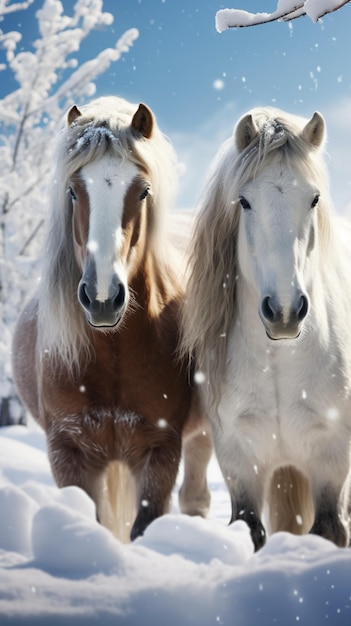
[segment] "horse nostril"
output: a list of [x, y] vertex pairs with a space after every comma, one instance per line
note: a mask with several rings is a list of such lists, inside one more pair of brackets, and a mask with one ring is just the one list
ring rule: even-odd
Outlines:
[[84, 308], [89, 309], [94, 301], [95, 299], [95, 293], [93, 294], [87, 283], [84, 282], [79, 285], [78, 294], [78, 298], [81, 304]]
[[276, 316], [276, 312], [274, 310], [272, 300], [270, 296], [265, 296], [267, 297], [264, 297], [261, 303], [261, 311], [264, 318], [271, 322], [275, 321]]
[[116, 285], [116, 290], [114, 296], [112, 296], [111, 300], [114, 312], [120, 310], [123, 306], [125, 302], [125, 288], [123, 284], [119, 283], [120, 284]]
[[301, 321], [305, 318], [308, 312], [309, 306], [308, 298], [304, 295], [301, 295], [298, 308], [297, 311], [297, 318], [300, 322]]

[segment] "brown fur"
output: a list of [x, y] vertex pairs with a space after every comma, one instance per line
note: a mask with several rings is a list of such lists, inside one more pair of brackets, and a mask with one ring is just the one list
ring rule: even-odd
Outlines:
[[281, 468], [275, 472], [271, 481], [268, 495], [269, 507], [269, 519], [271, 532], [285, 531], [300, 535], [309, 532], [314, 520], [314, 512], [309, 483], [305, 476], [294, 467], [289, 466]]
[[[131, 538], [141, 535], [152, 520], [166, 512], [180, 462], [183, 432], [186, 426], [188, 442], [185, 452], [187, 456], [182, 508], [194, 514], [205, 514], [209, 504], [209, 494], [206, 481], [206, 468], [211, 452], [211, 439], [209, 435], [190, 440], [203, 428], [199, 411], [194, 409], [194, 392], [190, 385], [186, 366], [177, 357], [180, 308], [183, 296], [182, 287], [171, 266], [158, 256], [153, 242], [152, 205], [154, 198], [149, 198], [136, 208], [136, 198], [140, 198], [140, 182], [145, 172], [140, 168], [140, 177], [135, 180], [126, 195], [123, 228], [125, 242], [122, 254], [133, 299], [118, 327], [102, 331], [88, 326], [76, 297], [71, 309], [87, 327], [85, 331], [86, 343], [81, 363], [75, 361], [71, 367], [65, 356], [42, 349], [39, 311], [44, 294], [42, 288], [27, 305], [18, 322], [13, 341], [13, 370], [19, 393], [32, 414], [45, 429], [52, 472], [58, 486], [77, 485], [86, 491], [96, 503], [97, 515], [101, 522], [121, 537], [126, 538], [121, 525], [122, 514], [126, 513], [125, 525], [132, 526]], [[66, 238], [74, 248], [76, 267], [73, 271], [78, 277], [86, 260], [87, 214], [87, 196], [82, 193], [83, 200], [75, 210], [73, 235]], [[75, 172], [71, 178], [76, 187], [82, 184]], [[125, 510], [130, 506], [138, 511], [136, 515]], [[194, 456], [194, 441], [200, 452]]]

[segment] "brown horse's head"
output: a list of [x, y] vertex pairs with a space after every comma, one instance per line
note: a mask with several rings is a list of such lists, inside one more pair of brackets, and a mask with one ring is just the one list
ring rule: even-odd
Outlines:
[[90, 353], [92, 337], [91, 329], [109, 330], [118, 328], [127, 311], [138, 304], [138, 293], [135, 283], [148, 283], [143, 274], [151, 254], [158, 267], [166, 267], [168, 255], [165, 223], [169, 210], [177, 178], [177, 159], [171, 144], [159, 129], [153, 113], [143, 104], [135, 105], [117, 97], [102, 97], [80, 108], [73, 106], [68, 113], [66, 124], [57, 137], [53, 154], [54, 160], [51, 187], [51, 205], [39, 293], [39, 312], [42, 349], [59, 358], [69, 366], [76, 365]]
[[[72, 206], [72, 227], [75, 256], [81, 275], [77, 290], [78, 300], [90, 325], [96, 328], [113, 328], [120, 323], [128, 306], [129, 298], [129, 285], [138, 268], [145, 249], [147, 234], [147, 222], [153, 200], [151, 173], [137, 161], [131, 152], [132, 158], [127, 158], [120, 150], [121, 143], [118, 136], [105, 124], [99, 126], [87, 126], [79, 139], [83, 149], [90, 144], [105, 148], [96, 150], [92, 158], [77, 171], [73, 172], [69, 179], [68, 192]], [[142, 103], [132, 118], [128, 129], [135, 140], [146, 141], [151, 140], [154, 124], [153, 113]], [[84, 115], [74, 106], [68, 113], [68, 124], [79, 124]]]

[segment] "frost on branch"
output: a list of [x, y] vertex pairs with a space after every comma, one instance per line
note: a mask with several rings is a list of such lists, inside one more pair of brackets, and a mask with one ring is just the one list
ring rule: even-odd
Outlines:
[[227, 9], [219, 10], [216, 15], [216, 28], [219, 33], [229, 28], [237, 28], [258, 25], [274, 21], [288, 21], [295, 19], [304, 15], [308, 15], [312, 21], [316, 22], [322, 17], [327, 14], [335, 11], [349, 2], [350, 0], [278, 0], [277, 7], [275, 11], [271, 13], [252, 13], [239, 9]]
[[0, 102], [0, 424], [21, 419], [21, 409], [14, 392], [11, 377], [10, 355], [12, 330], [24, 301], [29, 295], [28, 290], [34, 287], [37, 274], [37, 259], [47, 211], [47, 190], [52, 148], [52, 139], [61, 125], [65, 112], [72, 104], [84, 102], [95, 93], [95, 80], [125, 53], [129, 51], [139, 33], [135, 28], [125, 32], [113, 47], [103, 50], [94, 58], [79, 66], [75, 55], [79, 50], [82, 42], [95, 28], [106, 29], [113, 23], [113, 15], [102, 10], [103, 0], [78, 0], [67, 9], [72, 15], [66, 15], [61, 0], [42, 0], [36, 13], [39, 36], [30, 50], [18, 50], [21, 38], [19, 31], [3, 32], [4, 16], [12, 11], [25, 10], [32, 4], [32, 0], [25, 2], [12, 2], [8, 0], [0, 0], [0, 70], [11, 72], [18, 86], [13, 92], [7, 94]]
[[4, 15], [20, 10], [26, 9], [35, 1], [33, 0], [26, 0], [22, 2], [15, 2], [11, 4], [10, 5], [10, 0], [0, 0], [0, 21], [2, 20]]

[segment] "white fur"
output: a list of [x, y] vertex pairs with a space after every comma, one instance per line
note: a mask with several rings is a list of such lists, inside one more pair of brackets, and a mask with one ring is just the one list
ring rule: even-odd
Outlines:
[[240, 189], [240, 193], [250, 202], [251, 209], [242, 211], [239, 241], [239, 263], [243, 274], [257, 293], [258, 299], [269, 293], [276, 293], [283, 308], [284, 322], [288, 315], [298, 290], [305, 290], [305, 266], [308, 261], [306, 254], [309, 238], [316, 229], [316, 211], [311, 210], [311, 204], [317, 188], [316, 184], [297, 181], [293, 172], [282, 170], [279, 159], [275, 159], [269, 169], [269, 174], [264, 170], [252, 181]]
[[[348, 514], [351, 467], [351, 230], [333, 216], [323, 156], [324, 120], [316, 113], [309, 122], [276, 110], [263, 109], [254, 111], [238, 123], [235, 139], [228, 142], [214, 171], [198, 217], [193, 244], [192, 270], [185, 304], [183, 349], [196, 354], [199, 368], [205, 372], [208, 381], [199, 388], [212, 421], [217, 457], [230, 492], [233, 508], [233, 520], [243, 515], [250, 525], [256, 547], [263, 544], [263, 527], [258, 525], [266, 499], [278, 499], [274, 473], [281, 468], [295, 467], [308, 481], [315, 517], [314, 524], [306, 501], [300, 501], [301, 510], [289, 511], [303, 520], [305, 533], [311, 529], [341, 545], [346, 545], [349, 537]], [[262, 299], [272, 293], [279, 304], [282, 324], [273, 341], [274, 330], [262, 313]], [[309, 306], [302, 319], [292, 318], [292, 310], [299, 301], [302, 292]], [[289, 338], [284, 337], [285, 327], [290, 324]], [[320, 193], [320, 200], [313, 209], [313, 201]], [[284, 530], [294, 526], [287, 523]]]
[[[229, 484], [231, 479], [244, 483], [252, 501], [261, 509], [268, 486], [276, 469], [290, 465], [298, 468], [309, 480], [316, 507], [319, 494], [326, 485], [339, 497], [350, 471], [351, 408], [351, 236], [346, 247], [336, 231], [333, 243], [335, 251], [331, 257], [316, 244], [308, 253], [310, 233], [313, 228], [317, 239], [317, 207], [311, 210], [310, 205], [316, 185], [315, 181], [298, 180], [296, 185], [291, 186], [291, 171], [279, 177], [279, 165], [274, 163], [241, 191], [253, 206], [249, 211], [242, 210], [239, 228], [239, 265], [237, 285], [237, 316], [228, 338], [227, 365], [218, 412], [220, 421], [215, 427], [216, 448], [222, 470]], [[289, 310], [298, 288], [308, 292], [310, 311], [303, 323], [302, 334], [298, 339], [274, 341], [268, 338], [258, 313], [260, 298], [269, 291], [278, 292], [285, 314]], [[274, 185], [280, 177], [280, 191]]]
[[[334, 327], [339, 322], [326, 301], [333, 298], [333, 290], [326, 290], [323, 309], [315, 310], [315, 300], [312, 293], [312, 310], [309, 315], [308, 326], [302, 337], [294, 341], [284, 340], [273, 342], [267, 337], [257, 312], [257, 297], [240, 277], [238, 284], [238, 298], [240, 303], [237, 320], [230, 333], [228, 344], [227, 368], [219, 408], [220, 425], [217, 430], [217, 453], [226, 476], [237, 474], [245, 476], [251, 482], [262, 482], [261, 488], [272, 477], [273, 471], [279, 467], [291, 464], [296, 466], [312, 478], [312, 485], [317, 488], [325, 481], [333, 480], [340, 490], [348, 472], [350, 460], [351, 413], [351, 349], [350, 332], [345, 333], [345, 319], [342, 330]], [[350, 314], [350, 305], [345, 309]], [[319, 314], [322, 319], [319, 325]]]
[[97, 276], [97, 294], [96, 299], [102, 302], [108, 299], [111, 282], [114, 272], [118, 275], [127, 292], [127, 279], [120, 256], [123, 242], [122, 223], [125, 195], [132, 181], [138, 173], [138, 167], [133, 163], [126, 160], [119, 160], [107, 153], [100, 160], [89, 163], [82, 168], [81, 176], [84, 180], [90, 203], [90, 213], [88, 243], [87, 245], [95, 260]]

